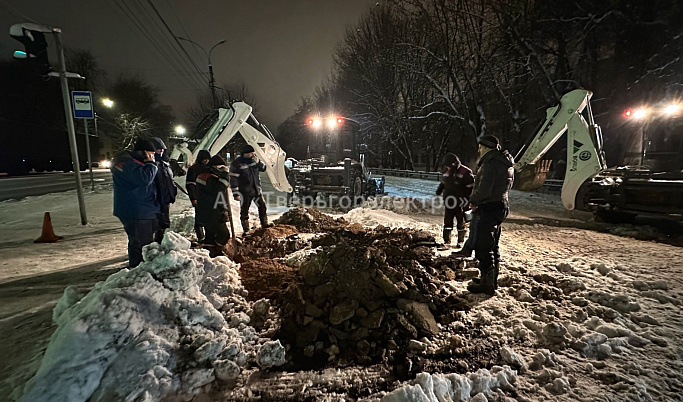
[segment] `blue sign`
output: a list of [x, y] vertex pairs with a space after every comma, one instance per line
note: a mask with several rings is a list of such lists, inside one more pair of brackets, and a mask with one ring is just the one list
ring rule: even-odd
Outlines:
[[87, 91], [72, 91], [72, 103], [74, 115], [75, 118], [83, 118], [90, 119], [94, 118], [94, 114], [93, 109], [91, 92]]

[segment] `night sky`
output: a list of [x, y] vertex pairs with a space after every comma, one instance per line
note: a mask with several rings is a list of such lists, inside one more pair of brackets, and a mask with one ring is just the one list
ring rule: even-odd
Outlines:
[[[368, 7], [375, 5], [376, 0], [290, 0], [210, 1], [152, 0], [154, 4], [174, 34], [192, 39], [208, 50], [222, 38], [228, 42], [216, 48], [211, 57], [217, 86], [225, 82], [243, 82], [256, 100], [255, 115], [273, 129], [293, 112], [302, 96], [307, 96], [330, 74], [335, 45], [342, 39], [347, 28], [358, 21]], [[103, 70], [112, 78], [122, 72], [143, 74], [151, 84], [159, 88], [162, 103], [172, 106], [179, 122], [185, 118], [187, 109], [196, 99], [196, 88], [208, 87], [208, 75], [200, 75], [191, 65], [180, 61], [185, 57], [173, 51], [170, 43], [171, 37], [157, 17], [146, 0], [0, 0], [0, 25], [4, 33], [0, 38], [0, 59], [11, 58], [12, 51], [23, 48], [20, 43], [9, 37], [9, 26], [26, 21], [20, 14], [39, 23], [61, 28], [64, 45], [91, 50]], [[125, 15], [122, 8], [137, 16], [139, 26], [144, 26], [162, 49], [170, 54], [170, 58], [180, 66], [174, 68]], [[189, 54], [202, 71], [207, 71], [205, 54], [188, 43], [182, 42]], [[51, 45], [50, 62], [56, 68], [56, 56]], [[182, 77], [175, 70], [181, 70]]]

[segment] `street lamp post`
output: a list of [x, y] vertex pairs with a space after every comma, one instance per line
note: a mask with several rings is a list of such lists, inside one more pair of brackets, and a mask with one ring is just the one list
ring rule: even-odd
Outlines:
[[211, 61], [211, 54], [214, 49], [218, 46], [227, 42], [225, 39], [221, 40], [214, 45], [212, 47], [208, 53], [206, 51], [201, 45], [194, 41], [183, 37], [177, 37], [177, 39], [186, 41], [191, 43], [200, 48], [204, 52], [206, 57], [208, 61], [209, 77], [209, 87], [211, 92], [213, 104], [214, 108], [218, 107], [217, 104], [217, 100], [215, 92], [215, 83], [212, 64]]

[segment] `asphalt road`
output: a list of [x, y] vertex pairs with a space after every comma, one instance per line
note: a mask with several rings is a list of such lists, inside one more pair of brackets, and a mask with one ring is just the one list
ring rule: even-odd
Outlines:
[[[25, 197], [72, 190], [76, 188], [74, 173], [39, 173], [16, 177], [0, 177], [0, 201], [11, 199], [20, 199]], [[111, 172], [107, 169], [94, 169], [93, 173], [95, 184], [102, 184], [111, 183]], [[90, 178], [88, 170], [81, 172], [81, 178], [84, 189], [90, 188]]]

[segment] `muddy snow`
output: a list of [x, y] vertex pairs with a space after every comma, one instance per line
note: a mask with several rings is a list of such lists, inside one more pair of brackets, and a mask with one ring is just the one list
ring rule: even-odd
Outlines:
[[[2, 353], [4, 362], [2, 392], [11, 400], [37, 401], [60, 400], [199, 400], [540, 401], [679, 401], [683, 392], [683, 326], [681, 321], [683, 248], [585, 229], [580, 216], [553, 213], [555, 198], [543, 195], [541, 203], [526, 195], [519, 200], [520, 207], [505, 224], [501, 241], [502, 267], [495, 297], [468, 294], [465, 284], [477, 273], [475, 260], [450, 255], [455, 249], [440, 247], [440, 216], [424, 208], [396, 207], [401, 197], [381, 206], [379, 200], [343, 214], [326, 215], [315, 209], [294, 209], [284, 214], [273, 228], [255, 230], [226, 249], [227, 256], [212, 258], [177, 234], [169, 232], [161, 245], [154, 243], [145, 250], [145, 263], [130, 271], [104, 255], [104, 262], [62, 268], [37, 276], [17, 277], [28, 257], [19, 258], [20, 247], [0, 249], [12, 266], [0, 284]], [[105, 246], [112, 234], [87, 233], [94, 240], [89, 251], [112, 248], [125, 251], [125, 237]], [[191, 209], [178, 208], [173, 229], [185, 234], [191, 232]], [[30, 249], [29, 256], [36, 259], [40, 252]], [[28, 297], [33, 305], [20, 307]]]

